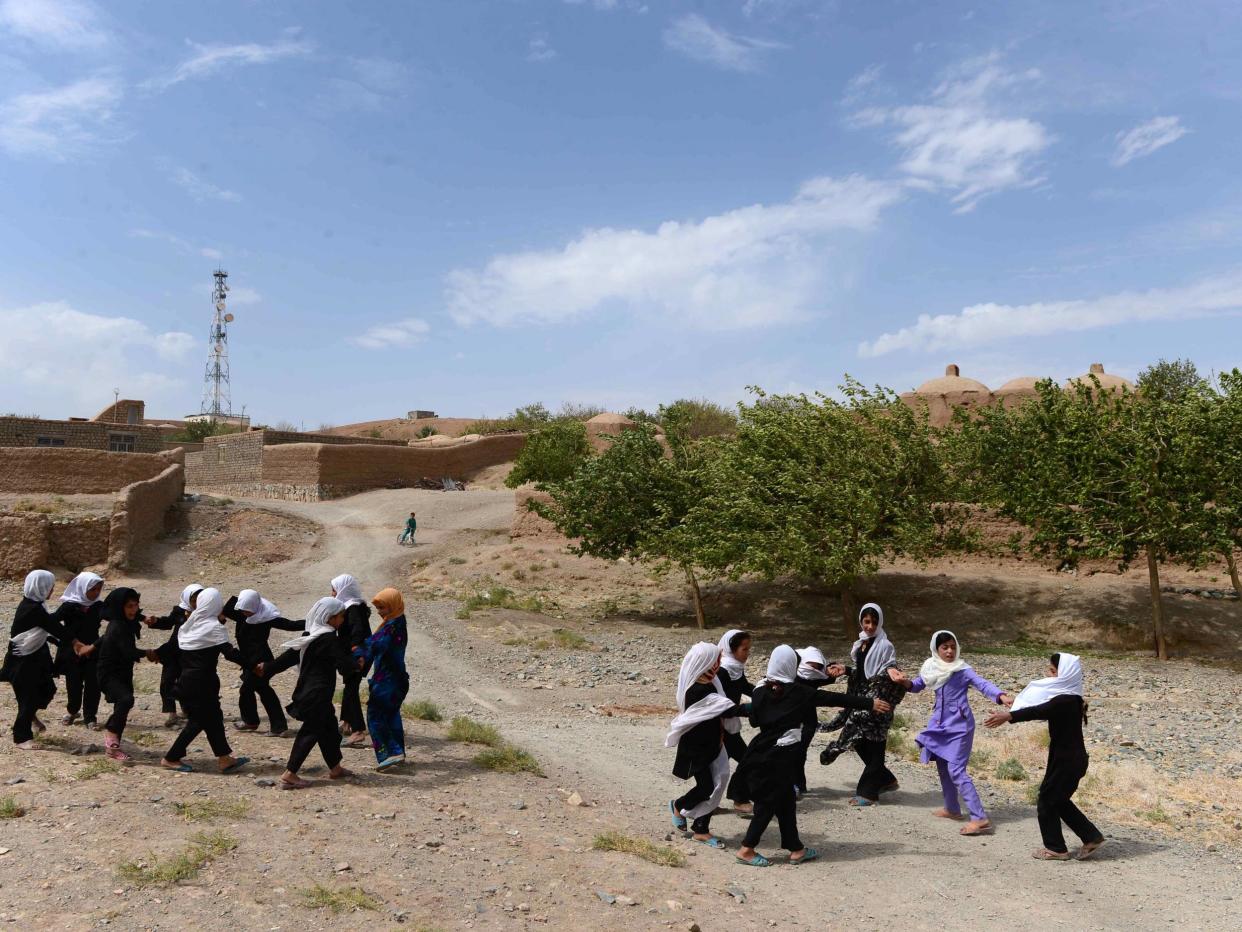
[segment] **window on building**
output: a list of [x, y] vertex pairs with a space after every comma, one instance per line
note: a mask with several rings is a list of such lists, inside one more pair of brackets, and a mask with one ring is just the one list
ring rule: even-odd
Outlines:
[[137, 425], [140, 419], [140, 410], [137, 405], [128, 406], [127, 423], [131, 425]]
[[43, 447], [61, 447], [65, 446], [65, 438], [40, 436], [36, 438], [36, 446]]
[[136, 435], [130, 434], [109, 433], [109, 451], [114, 452], [134, 452], [136, 448]]
[[226, 444], [220, 444], [217, 448], [217, 461], [219, 465], [223, 465], [226, 460]]

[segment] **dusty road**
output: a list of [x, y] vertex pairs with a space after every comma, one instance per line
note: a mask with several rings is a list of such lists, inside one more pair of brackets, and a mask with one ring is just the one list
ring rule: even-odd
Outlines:
[[[278, 775], [288, 741], [246, 736], [236, 745], [257, 760], [253, 773], [229, 778], [212, 775], [202, 746], [199, 773], [174, 777], [150, 766], [170, 735], [158, 728], [158, 704], [145, 694], [131, 727], [156, 739], [140, 766], [83, 780], [83, 760], [60, 750], [20, 755], [7, 744], [0, 754], [0, 782], [20, 777], [24, 782], [0, 788], [30, 811], [0, 826], [0, 919], [29, 928], [185, 928], [344, 928], [402, 921], [419, 928], [686, 929], [839, 928], [896, 924], [913, 929], [1026, 927], [1129, 929], [1233, 927], [1242, 895], [1242, 870], [1229, 852], [1103, 823], [1112, 841], [1096, 862], [1036, 863], [1028, 855], [1039, 839], [1030, 805], [991, 804], [997, 834], [969, 840], [927, 814], [939, 801], [933, 774], [925, 767], [895, 764], [903, 788], [888, 804], [863, 812], [845, 805], [858, 769], [851, 759], [811, 771], [813, 793], [799, 806], [803, 838], [825, 854], [820, 864], [757, 870], [679, 838], [669, 842], [690, 856], [689, 867], [675, 870], [589, 849], [595, 833], [610, 828], [662, 843], [668, 830], [665, 801], [680, 791], [663, 744], [663, 716], [595, 714], [604, 706], [668, 705], [677, 661], [694, 634], [623, 623], [580, 627], [597, 651], [573, 660], [505, 645], [498, 631], [521, 630], [522, 617], [455, 619], [455, 603], [409, 603], [412, 696], [491, 723], [538, 758], [548, 778], [483, 773], [469, 763], [470, 749], [443, 741], [443, 725], [411, 724], [413, 771], [396, 776], [366, 773], [369, 754], [349, 752], [361, 775], [351, 786], [321, 784], [303, 793], [278, 793], [253, 781]], [[411, 559], [434, 561], [438, 551], [464, 535], [503, 534], [512, 514], [512, 493], [381, 491], [331, 503], [261, 503], [265, 507], [311, 518], [325, 526], [324, 538], [304, 559], [244, 577], [200, 581], [231, 589], [251, 584], [298, 617], [340, 571], [354, 573], [368, 592], [405, 579]], [[203, 827], [231, 832], [238, 845], [181, 886], [139, 889], [117, 877], [116, 864], [149, 850], [170, 854]], [[333, 914], [301, 906], [301, 891], [316, 881], [333, 887], [360, 886], [382, 902], [380, 910]], [[247, 812], [206, 826], [184, 822], [169, 804], [198, 798], [241, 800]], [[172, 604], [188, 569], [171, 556], [162, 563], [168, 578], [132, 580], [150, 609]], [[413, 507], [420, 513], [420, 546], [409, 550], [394, 544], [401, 517]], [[714, 828], [733, 845], [745, 824], [731, 814], [718, 816]], [[92, 740], [87, 732], [53, 727], [73, 742]], [[573, 789], [591, 805], [579, 808], [564, 803]], [[155, 671], [139, 668], [148, 689]]]

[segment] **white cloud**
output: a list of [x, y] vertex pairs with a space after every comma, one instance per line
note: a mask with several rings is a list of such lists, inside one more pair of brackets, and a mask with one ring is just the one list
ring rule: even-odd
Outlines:
[[98, 22], [97, 12], [91, 4], [77, 0], [0, 0], [0, 29], [43, 46], [73, 50], [99, 47], [107, 43], [108, 35]]
[[408, 318], [371, 327], [359, 336], [351, 338], [352, 343], [361, 348], [375, 350], [410, 347], [422, 341], [430, 329], [429, 324], [420, 318]]
[[843, 97], [843, 102], [848, 105], [853, 105], [869, 94], [881, 78], [884, 68], [882, 64], [875, 63], [869, 66], [851, 78], [847, 83]]
[[329, 79], [327, 90], [316, 99], [315, 104], [320, 111], [328, 114], [337, 113], [377, 112], [389, 106], [405, 94], [409, 84], [409, 69], [403, 63], [379, 57], [349, 58], [346, 74]]
[[[62, 302], [50, 302], [17, 309], [0, 310], [0, 330], [6, 337], [0, 344], [0, 387], [11, 409], [34, 411], [50, 418], [95, 411], [110, 399], [113, 386], [120, 388], [122, 397], [163, 397], [180, 387], [180, 374], [196, 342], [189, 334], [174, 331], [157, 333], [141, 322], [127, 317], [110, 317], [81, 312]], [[53, 348], [82, 347], [71, 366]], [[157, 371], [161, 363], [169, 367], [168, 374]]]
[[1034, 173], [1034, 159], [1054, 141], [1044, 125], [1027, 117], [1002, 114], [1005, 94], [1040, 77], [1034, 70], [1016, 74], [1003, 70], [996, 54], [966, 63], [933, 90], [927, 103], [887, 108], [872, 107], [861, 111], [854, 118], [861, 125], [895, 126], [894, 143], [904, 152], [900, 167], [914, 183], [933, 189], [948, 190], [959, 213], [972, 210], [981, 198], [1004, 190], [1034, 186], [1043, 179]]
[[546, 36], [536, 35], [529, 40], [526, 60], [530, 62], [546, 62], [556, 57], [557, 53], [550, 43]]
[[209, 259], [218, 260], [223, 258], [223, 254], [219, 249], [203, 246], [197, 246], [174, 234], [143, 228], [136, 228], [129, 231], [130, 236], [136, 238], [149, 239], [167, 243], [175, 247], [178, 251], [188, 254], [196, 254]]
[[1112, 160], [1113, 165], [1119, 167], [1127, 164], [1135, 159], [1145, 157], [1183, 137], [1188, 131], [1180, 122], [1180, 118], [1176, 116], [1160, 116], [1120, 133], [1116, 137], [1117, 144]]
[[201, 202], [208, 199], [229, 202], [240, 202], [243, 198], [235, 192], [215, 186], [184, 167], [170, 168], [170, 176], [173, 182], [182, 188], [195, 200]]
[[805, 183], [793, 199], [782, 203], [744, 207], [698, 221], [662, 223], [654, 232], [605, 228], [589, 229], [562, 248], [494, 256], [481, 270], [456, 270], [447, 277], [447, 305], [458, 323], [483, 322], [497, 326], [567, 321], [604, 308], [656, 312], [704, 329], [742, 328], [798, 319], [827, 301], [833, 273], [829, 238], [843, 232], [873, 229], [881, 213], [902, 197], [899, 185], [852, 176], [841, 179], [817, 178]]
[[260, 293], [256, 290], [252, 288], [244, 286], [229, 286], [228, 302], [232, 305], [237, 306], [248, 306], [260, 303], [262, 300]]
[[0, 147], [14, 156], [39, 156], [60, 160], [82, 153], [100, 140], [102, 131], [110, 121], [122, 95], [119, 84], [109, 77], [94, 77], [49, 90], [15, 95], [0, 103]]
[[920, 315], [915, 324], [859, 345], [859, 355], [874, 357], [901, 350], [929, 351], [972, 347], [1020, 338], [1042, 337], [1057, 333], [1077, 332], [1146, 321], [1180, 319], [1217, 313], [1242, 311], [1242, 268], [1223, 275], [1210, 277], [1184, 287], [1120, 293], [1096, 298], [1014, 305], [989, 303], [970, 306], [955, 314]]
[[699, 14], [688, 14], [673, 22], [662, 34], [665, 46], [694, 60], [729, 70], [748, 72], [758, 70], [766, 53], [784, 47], [781, 43], [731, 33], [713, 25]]
[[266, 64], [291, 58], [307, 56], [315, 50], [313, 44], [290, 36], [268, 43], [248, 43], [229, 45], [203, 45], [191, 42], [186, 43], [194, 50], [194, 54], [179, 64], [170, 74], [147, 81], [146, 86], [158, 89], [164, 89], [186, 80], [206, 77], [236, 66]]

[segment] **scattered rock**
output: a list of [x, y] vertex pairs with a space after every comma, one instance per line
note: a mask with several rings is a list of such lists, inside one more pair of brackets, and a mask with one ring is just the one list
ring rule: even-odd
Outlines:
[[17, 785], [25, 782], [25, 778], [21, 776], [15, 776], [5, 781], [5, 785]]
[[616, 903], [616, 897], [613, 896], [602, 890], [596, 890], [596, 895], [601, 901], [607, 905], [612, 905]]
[[262, 787], [275, 787], [276, 781], [271, 778], [261, 777], [254, 780], [254, 785]]
[[566, 803], [571, 806], [578, 807], [583, 807], [587, 805], [582, 796], [576, 790], [567, 798]]
[[626, 895], [619, 895], [614, 898], [617, 905], [626, 906], [633, 906], [637, 905], [637, 901], [634, 899]]
[[747, 901], [747, 897], [744, 891], [735, 885], [730, 885], [726, 886], [726, 892], [740, 903], [743, 904]]
[[526, 804], [523, 800], [519, 799], [512, 804], [512, 808], [519, 811], [525, 810], [527, 808]]
[[343, 862], [339, 862], [334, 867], [334, 871], [338, 873], [346, 872], [351, 870], [350, 864]]

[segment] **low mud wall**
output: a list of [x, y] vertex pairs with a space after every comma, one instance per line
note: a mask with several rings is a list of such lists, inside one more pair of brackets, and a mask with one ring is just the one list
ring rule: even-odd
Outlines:
[[510, 539], [522, 539], [565, 540], [553, 524], [529, 508], [529, 502], [534, 501], [545, 503], [551, 503], [551, 497], [548, 493], [539, 491], [529, 487], [523, 487], [515, 490], [515, 509], [510, 531]]
[[128, 567], [134, 551], [153, 540], [165, 531], [168, 510], [183, 496], [185, 488], [185, 468], [179, 463], [173, 463], [154, 478], [134, 483], [122, 490], [113, 509], [110, 525], [107, 559], [109, 567], [122, 569]]
[[45, 448], [14, 447], [0, 449], [0, 493], [91, 494], [117, 492], [129, 484], [157, 476], [172, 462], [180, 461], [183, 455], [180, 449], [157, 454], [137, 453], [121, 453], [75, 448]]
[[8, 513], [0, 515], [0, 578], [22, 579], [33, 569], [56, 567], [78, 572], [88, 567], [103, 566], [108, 559], [111, 519], [107, 516], [87, 516], [64, 519], [56, 519], [41, 514]]

